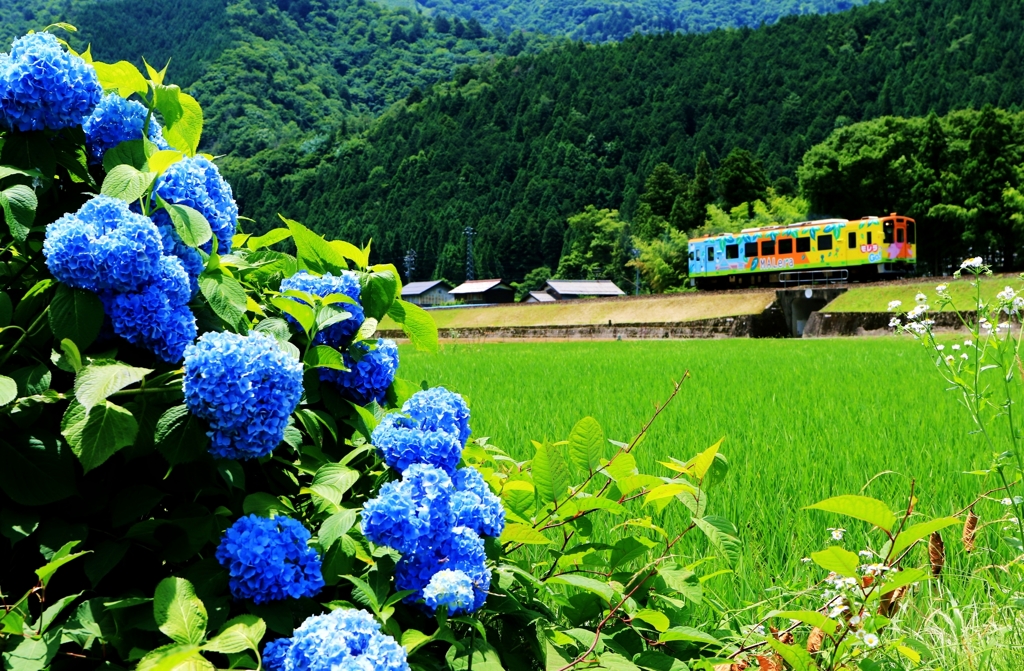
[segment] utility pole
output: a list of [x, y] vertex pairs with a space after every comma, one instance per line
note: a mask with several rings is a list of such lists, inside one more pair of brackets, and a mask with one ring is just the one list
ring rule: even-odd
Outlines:
[[466, 269], [466, 280], [470, 281], [475, 279], [475, 266], [473, 256], [473, 239], [475, 235], [475, 231], [471, 226], [467, 226], [464, 230], [466, 237], [467, 248]]
[[404, 267], [407, 281], [412, 281], [415, 270], [416, 254], [416, 249], [409, 249], [406, 253], [404, 259]]
[[[635, 272], [634, 295], [639, 295], [640, 281], [639, 266], [634, 264]], [[631, 257], [635, 260], [638, 259], [641, 253], [639, 249], [635, 246], [631, 248], [630, 253]]]

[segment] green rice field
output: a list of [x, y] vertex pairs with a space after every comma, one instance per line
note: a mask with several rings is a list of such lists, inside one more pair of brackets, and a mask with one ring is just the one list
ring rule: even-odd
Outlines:
[[[564, 440], [577, 419], [590, 415], [598, 419], [611, 439], [630, 440], [686, 370], [692, 376], [635, 453], [643, 472], [671, 475], [655, 462], [670, 456], [684, 460], [724, 437], [722, 449], [731, 467], [725, 482], [711, 490], [709, 512], [727, 517], [737, 525], [745, 550], [734, 574], [713, 578], [705, 587], [733, 606], [769, 599], [775, 587], [807, 585], [812, 570], [798, 560], [828, 544], [828, 527], [840, 526], [839, 517], [800, 508], [833, 495], [861, 492], [885, 500], [896, 510], [905, 505], [912, 479], [917, 482], [918, 510], [929, 515], [953, 514], [990, 484], [964, 472], [989, 465], [990, 451], [970, 429], [968, 418], [936, 372], [928, 354], [912, 340], [889, 337], [868, 339], [465, 343], [447, 343], [440, 354], [423, 354], [406, 347], [401, 352], [403, 378], [443, 385], [464, 394], [472, 406], [474, 435], [485, 435], [519, 460], [532, 456], [531, 439]], [[949, 571], [964, 574], [992, 557], [966, 556], [958, 547], [959, 529], [948, 530]], [[850, 528], [846, 548], [863, 549], [868, 536], [858, 523], [842, 523]], [[989, 520], [1004, 513], [997, 501], [980, 504], [978, 514]], [[695, 559], [710, 551], [696, 537], [684, 551]], [[683, 522], [670, 513], [665, 525]]]

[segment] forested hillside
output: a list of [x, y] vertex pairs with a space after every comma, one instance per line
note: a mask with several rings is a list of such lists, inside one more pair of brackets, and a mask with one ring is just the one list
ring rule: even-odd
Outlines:
[[662, 162], [690, 174], [703, 151], [714, 169], [733, 148], [749, 149], [763, 160], [770, 180], [792, 177], [805, 152], [838, 127], [885, 115], [917, 116], [991, 104], [1015, 111], [1024, 99], [1024, 5], [993, 0], [894, 0], [828, 16], [785, 18], [772, 27], [705, 34], [633, 37], [618, 45], [590, 46], [578, 43], [538, 55], [480, 65], [416, 104], [398, 106], [364, 135], [328, 149], [319, 164], [289, 147], [263, 153], [250, 161], [226, 162], [246, 212], [267, 224], [280, 212], [332, 234], [373, 243], [386, 258], [400, 259], [409, 248], [418, 251], [417, 275], [462, 276], [465, 225], [476, 226], [476, 263], [481, 275], [518, 279], [534, 268], [558, 266], [568, 218], [590, 205], [620, 210], [627, 220], [635, 213], [642, 186], [654, 167]]
[[460, 66], [483, 62], [500, 56], [536, 52], [555, 40], [541, 35], [484, 30], [477, 20], [435, 20], [410, 9], [393, 9], [369, 0], [278, 1], [256, 0], [100, 0], [74, 3], [52, 0], [0, 0], [0, 33], [6, 40], [61, 19], [77, 26], [80, 32], [66, 37], [80, 50], [92, 42], [96, 59], [110, 61], [127, 59], [141, 66], [142, 57], [161, 66], [170, 58], [169, 79], [190, 89], [206, 109], [206, 151], [244, 156], [291, 141], [302, 142], [304, 153], [332, 138], [363, 127], [390, 105], [437, 82], [451, 79]]
[[[865, 4], [870, 0], [561, 0], [555, 2], [534, 0], [419, 0], [418, 6], [455, 16], [475, 16], [487, 25], [494, 25], [508, 31], [517, 28], [589, 41], [621, 40], [636, 32], [648, 33], [669, 31], [702, 32], [720, 28], [755, 27], [763, 23], [773, 23], [787, 15], [830, 13]], [[401, 4], [401, 0], [390, 0], [394, 4]]]

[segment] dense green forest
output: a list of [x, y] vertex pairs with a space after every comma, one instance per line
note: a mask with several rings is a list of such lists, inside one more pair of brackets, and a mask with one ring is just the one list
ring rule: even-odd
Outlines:
[[292, 141], [305, 154], [339, 134], [343, 136], [366, 127], [372, 119], [396, 101], [417, 96], [434, 83], [451, 79], [459, 68], [508, 55], [536, 52], [556, 40], [539, 34], [484, 29], [475, 19], [428, 17], [414, 10], [388, 7], [369, 0], [231, 0], [149, 0], [104, 0], [84, 3], [48, 0], [0, 0], [1, 31], [6, 40], [59, 19], [77, 25], [80, 33], [66, 37], [79, 50], [94, 42], [94, 57], [104, 61], [129, 60], [141, 65], [141, 57], [160, 65], [171, 59], [170, 79], [189, 88], [206, 109], [205, 149], [213, 153], [247, 156]]
[[[763, 23], [773, 23], [787, 15], [831, 13], [864, 4], [869, 0], [704, 0], [562, 0], [555, 2], [528, 0], [419, 0], [418, 6], [452, 16], [474, 16], [487, 25], [498, 26], [508, 31], [517, 28], [589, 41], [614, 41], [623, 39], [636, 32], [646, 33], [665, 32], [704, 32], [719, 28], [755, 27]], [[393, 5], [410, 4], [413, 0], [389, 0]]]
[[[615, 210], [628, 222], [636, 215], [644, 183], [656, 165], [664, 162], [683, 175], [691, 175], [702, 152], [714, 170], [735, 147], [751, 151], [763, 164], [767, 180], [786, 190], [807, 150], [844, 126], [886, 115], [918, 116], [992, 104], [1015, 111], [1024, 99], [1024, 5], [993, 0], [894, 0], [833, 15], [785, 18], [773, 26], [696, 35], [634, 36], [620, 44], [597, 46], [575, 43], [535, 55], [477, 65], [415, 104], [397, 105], [366, 133], [327, 147], [316, 158], [290, 145], [226, 164], [246, 212], [267, 226], [281, 212], [335, 235], [368, 241], [389, 258], [399, 260], [409, 248], [418, 251], [417, 275], [461, 279], [464, 269], [464, 226], [476, 227], [475, 258], [479, 274], [518, 279], [537, 267], [557, 268], [564, 249], [567, 220], [589, 206]], [[857, 216], [872, 213], [876, 201], [865, 201]]]

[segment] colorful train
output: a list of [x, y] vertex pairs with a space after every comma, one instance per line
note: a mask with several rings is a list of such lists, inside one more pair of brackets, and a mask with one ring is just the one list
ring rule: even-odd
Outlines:
[[867, 281], [884, 277], [895, 277], [910, 273], [916, 263], [916, 222], [912, 219], [894, 213], [884, 217], [870, 216], [858, 220], [828, 219], [747, 229], [737, 233], [723, 233], [689, 240], [689, 277], [698, 288], [723, 288], [754, 285], [778, 285], [846, 281]]

